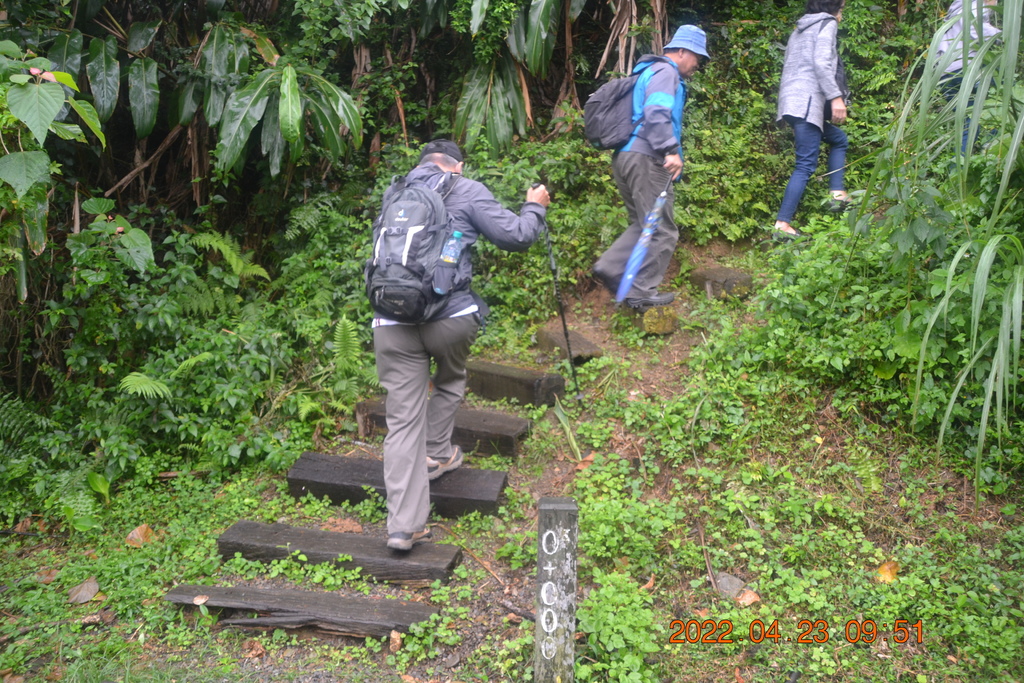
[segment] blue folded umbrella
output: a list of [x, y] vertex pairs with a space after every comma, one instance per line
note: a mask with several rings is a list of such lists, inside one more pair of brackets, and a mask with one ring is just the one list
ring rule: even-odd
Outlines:
[[646, 216], [643, 225], [641, 234], [627, 262], [625, 270], [616, 294], [615, 302], [622, 302], [628, 293], [636, 276], [643, 264], [653, 235], [661, 221], [662, 211], [667, 199], [667, 194], [671, 181], [671, 177], [669, 183], [656, 199], [655, 203]]

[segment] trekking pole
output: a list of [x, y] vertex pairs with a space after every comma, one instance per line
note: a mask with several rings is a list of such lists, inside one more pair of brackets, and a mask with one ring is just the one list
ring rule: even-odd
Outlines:
[[[569, 338], [569, 332], [559, 285], [559, 276], [556, 262], [554, 258], [550, 227], [545, 222], [545, 231], [547, 250], [549, 258], [549, 264], [553, 278], [555, 296], [562, 324], [566, 347], [567, 356], [576, 392], [575, 398], [578, 402], [582, 402], [582, 393], [580, 389]], [[541, 183], [532, 183], [533, 188], [539, 187]]]

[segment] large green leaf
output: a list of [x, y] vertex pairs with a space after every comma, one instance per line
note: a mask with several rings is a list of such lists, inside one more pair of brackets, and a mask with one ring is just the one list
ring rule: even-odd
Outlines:
[[162, 22], [158, 21], [142, 22], [135, 22], [129, 28], [127, 44], [127, 50], [132, 53], [138, 53], [146, 49], [152, 42]]
[[16, 279], [18, 292], [18, 296], [20, 303], [26, 301], [28, 295], [27, 288], [27, 273], [26, 264], [28, 257], [27, 246], [23, 230], [17, 230], [17, 247], [20, 257], [16, 261]]
[[246, 144], [253, 129], [263, 115], [273, 86], [278, 77], [277, 72], [269, 69], [262, 72], [251, 82], [241, 89], [234, 92], [227, 100], [220, 131], [220, 138], [217, 151], [217, 167], [223, 170], [234, 166]]
[[137, 137], [141, 139], [147, 137], [152, 131], [155, 125], [159, 103], [159, 89], [157, 63], [152, 59], [148, 58], [134, 59], [129, 66], [128, 79], [130, 107]]
[[324, 97], [327, 104], [339, 119], [341, 124], [348, 128], [355, 146], [361, 145], [362, 135], [362, 123], [358, 108], [355, 103], [349, 95], [331, 82], [316, 74], [310, 74], [310, 81], [314, 89], [318, 90]]
[[206, 74], [207, 80], [204, 101], [204, 113], [208, 123], [212, 128], [220, 123], [227, 99], [231, 92], [227, 79], [230, 67], [235, 64], [235, 51], [233, 38], [224, 26], [216, 25], [210, 32], [200, 58], [200, 68]]
[[19, 212], [24, 229], [28, 248], [36, 255], [42, 254], [45, 249], [47, 241], [47, 220], [49, 204], [45, 196], [41, 201], [27, 202], [20, 208]]
[[553, 50], [556, 37], [556, 30], [561, 0], [533, 0], [530, 10], [527, 32], [526, 55], [525, 63], [531, 72], [545, 78]]
[[70, 99], [69, 103], [83, 121], [101, 142], [101, 146], [105, 147], [106, 143], [105, 136], [102, 130], [97, 112], [90, 102]]
[[344, 152], [344, 142], [341, 136], [341, 122], [335, 109], [319, 98], [306, 98], [306, 102], [313, 115], [313, 119], [315, 126], [315, 131], [322, 144], [326, 147], [333, 160], [337, 160]]
[[66, 72], [77, 80], [81, 68], [83, 41], [82, 33], [76, 29], [58, 36], [47, 56], [56, 66], [54, 70]]
[[0, 55], [16, 58], [21, 57], [21, 51], [17, 44], [9, 40], [0, 40]]
[[485, 18], [489, 4], [489, 0], [472, 0], [470, 31], [474, 35], [478, 32]]
[[52, 82], [30, 83], [11, 85], [7, 95], [7, 101], [11, 114], [26, 124], [39, 144], [43, 143], [50, 125], [64, 106], [65, 100], [65, 92], [60, 84]]
[[489, 66], [479, 65], [471, 71], [464, 84], [455, 123], [455, 132], [458, 137], [466, 136], [466, 149], [472, 149], [481, 131], [485, 131], [492, 146], [496, 149], [504, 149], [511, 143], [514, 133], [525, 131], [525, 109], [514, 64], [509, 55], [504, 55]]
[[570, 9], [570, 20], [575, 21], [578, 17], [582, 11], [586, 3], [586, 0], [571, 0]]
[[526, 30], [527, 14], [520, 9], [513, 20], [506, 38], [506, 43], [512, 55], [517, 61], [521, 62], [525, 61], [526, 49]]
[[123, 262], [133, 267], [140, 273], [145, 272], [147, 268], [155, 263], [152, 248], [151, 240], [143, 230], [136, 228], [128, 228], [120, 237], [116, 244], [119, 251], [119, 256]]
[[202, 90], [198, 81], [190, 79], [175, 93], [173, 112], [171, 119], [171, 124], [186, 126], [190, 124], [198, 108], [200, 100], [202, 96]]
[[299, 91], [295, 69], [289, 65], [282, 72], [278, 115], [280, 128], [280, 133], [287, 142], [295, 142], [302, 133], [302, 106], [301, 95]]
[[282, 128], [279, 121], [280, 106], [272, 97], [268, 104], [262, 123], [261, 140], [261, 150], [268, 160], [271, 176], [275, 177], [279, 174], [286, 144], [285, 140], [282, 134]]
[[40, 151], [31, 152], [16, 152], [0, 157], [0, 179], [9, 184], [13, 187], [18, 198], [22, 198], [36, 182], [48, 182], [49, 176], [50, 159], [46, 152]]
[[106, 122], [112, 114], [117, 104], [120, 82], [120, 67], [117, 57], [117, 47], [116, 40], [112, 35], [105, 40], [95, 38], [90, 42], [89, 51], [89, 60], [86, 66], [87, 72], [96, 110], [101, 122]]

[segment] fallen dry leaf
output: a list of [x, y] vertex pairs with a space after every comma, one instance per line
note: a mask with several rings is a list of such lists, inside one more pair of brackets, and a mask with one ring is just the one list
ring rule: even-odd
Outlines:
[[70, 588], [68, 602], [74, 604], [80, 604], [85, 603], [93, 599], [95, 595], [99, 592], [99, 587], [94, 575], [77, 586]]
[[402, 634], [396, 630], [392, 630], [390, 634], [389, 647], [390, 652], [395, 653], [401, 648], [402, 644]]
[[578, 471], [582, 471], [588, 468], [594, 461], [594, 456], [592, 452], [585, 457], [580, 460], [577, 464], [575, 469]]
[[703, 608], [695, 611], [696, 616], [701, 617], [699, 618], [704, 619], [708, 617], [710, 613], [710, 609]]
[[955, 664], [958, 663], [958, 659], [955, 657], [951, 655], [947, 655], [947, 659], [951, 661], [951, 662]]
[[192, 599], [193, 604], [199, 606], [205, 604], [209, 599], [209, 595], [197, 595]]
[[80, 621], [84, 625], [109, 625], [113, 623], [115, 616], [113, 612], [107, 609], [101, 609], [100, 611], [94, 614], [85, 617]]
[[406, 674], [401, 676], [401, 680], [405, 683], [423, 683], [419, 680], [410, 675]]
[[94, 549], [88, 549], [83, 554], [87, 559], [92, 560], [98, 560], [98, 556]]
[[343, 518], [333, 517], [325, 521], [323, 525], [323, 530], [341, 533], [363, 533], [363, 526], [356, 521], [350, 518]]
[[894, 561], [887, 561], [880, 566], [877, 571], [876, 580], [879, 582], [888, 584], [893, 582], [897, 579], [897, 574], [900, 569], [900, 565]]
[[758, 594], [748, 589], [743, 589], [739, 595], [735, 599], [740, 606], [748, 606], [761, 600]]
[[514, 613], [509, 612], [506, 616], [506, 619], [511, 623], [516, 624], [520, 624], [524, 618]]
[[154, 536], [154, 532], [148, 524], [142, 524], [130, 532], [125, 541], [128, 545], [139, 549], [143, 544], [150, 542]]
[[265, 647], [257, 639], [251, 639], [244, 642], [242, 648], [246, 648], [243, 654], [243, 658], [248, 659], [259, 659], [266, 655]]
[[11, 674], [4, 676], [3, 683], [24, 683], [24, 677]]
[[740, 672], [740, 668], [736, 667], [734, 673], [736, 683], [746, 683]]
[[31, 528], [31, 515], [23, 519], [15, 526], [13, 530], [18, 533], [27, 533]]
[[54, 581], [60, 572], [56, 569], [50, 569], [46, 570], [41, 570], [35, 574], [36, 579], [41, 583], [45, 585], [48, 585]]
[[641, 587], [644, 590], [650, 590], [654, 588], [655, 582], [655, 575], [653, 572], [648, 582]]

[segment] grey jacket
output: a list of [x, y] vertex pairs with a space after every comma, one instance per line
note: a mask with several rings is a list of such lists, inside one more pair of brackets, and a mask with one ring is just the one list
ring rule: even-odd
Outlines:
[[[944, 34], [937, 48], [937, 54], [941, 55], [951, 50], [955, 50], [959, 56], [954, 56], [952, 61], [944, 71], [950, 73], [960, 71], [963, 67], [963, 4], [962, 0], [954, 0], [947, 11], [946, 20], [957, 19]], [[982, 41], [1000, 33], [999, 29], [992, 24], [994, 13], [990, 7], [983, 7], [982, 14]], [[977, 31], [977, 14], [976, 5], [971, 4], [972, 14], [970, 24], [970, 41], [968, 59], [972, 58], [976, 55], [977, 51], [971, 48], [979, 38]]]
[[[482, 183], [460, 176], [453, 176], [454, 183], [444, 200], [445, 208], [454, 221], [454, 229], [462, 232], [463, 257], [459, 262], [459, 271], [455, 281], [465, 283], [451, 294], [448, 306], [433, 319], [443, 319], [463, 310], [478, 302], [471, 291], [472, 270], [469, 255], [472, 246], [481, 235], [500, 248], [507, 251], [525, 251], [539, 236], [545, 225], [546, 207], [533, 201], [524, 203], [518, 215], [502, 206], [493, 195]], [[443, 181], [444, 173], [436, 164], [429, 163], [415, 167], [407, 176], [407, 180], [419, 180], [433, 186]]]
[[779, 94], [777, 121], [787, 116], [804, 120], [822, 129], [824, 121], [824, 110], [826, 103], [843, 95], [836, 78], [838, 59], [837, 46], [837, 19], [832, 15], [827, 13], [803, 14], [790, 37], [786, 48]]

